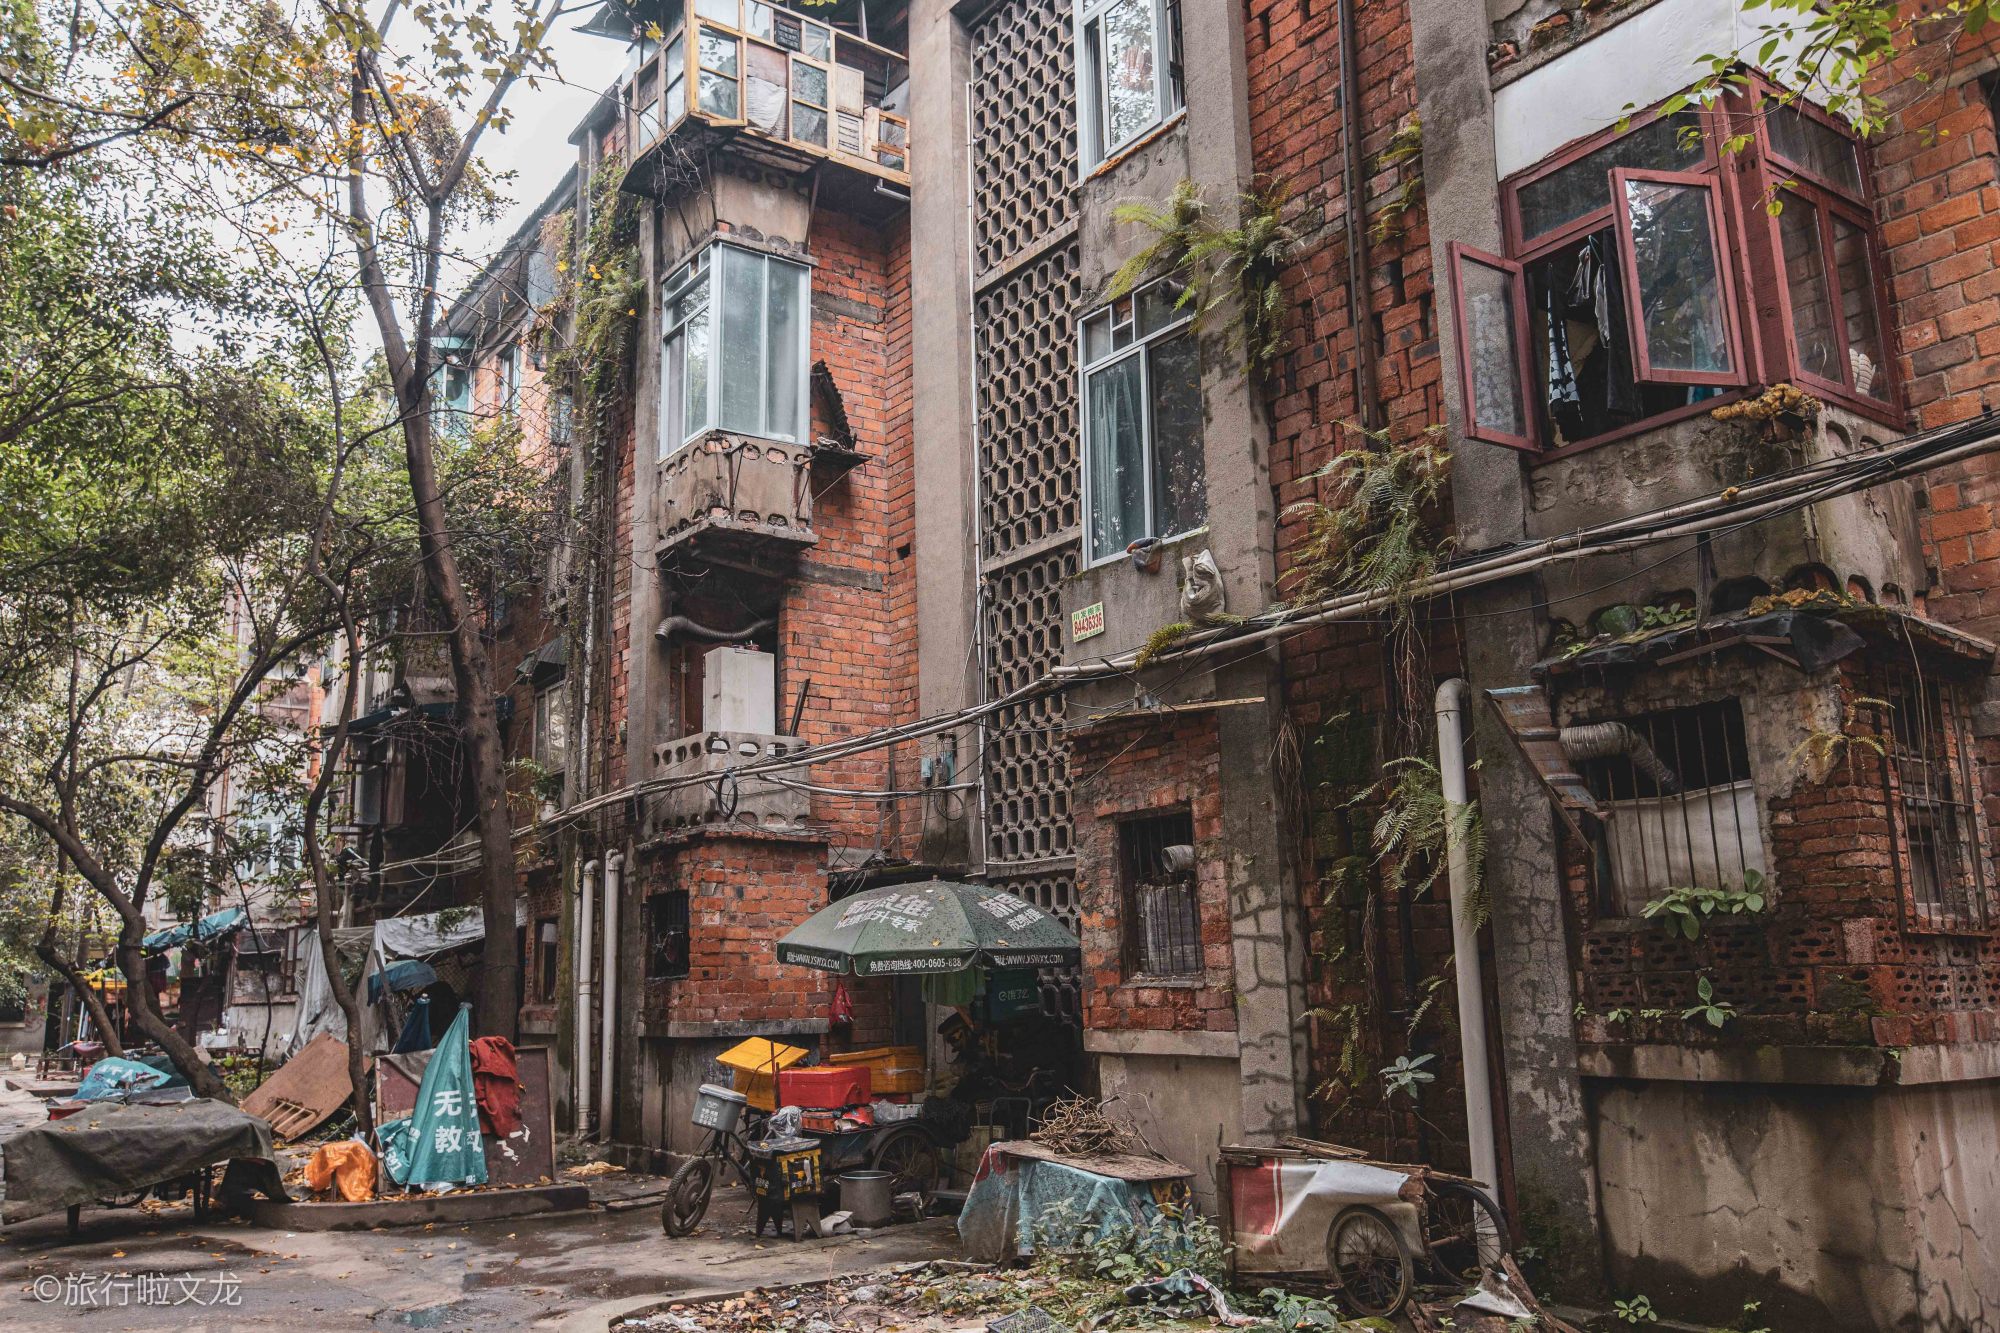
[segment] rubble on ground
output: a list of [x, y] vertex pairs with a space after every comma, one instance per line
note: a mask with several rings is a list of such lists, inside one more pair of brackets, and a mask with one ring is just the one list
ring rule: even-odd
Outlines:
[[1214, 1297], [1223, 1294], [1235, 1327], [1263, 1330], [1363, 1330], [1450, 1329], [1457, 1333], [1511, 1333], [1525, 1326], [1561, 1333], [1565, 1326], [1541, 1314], [1528, 1321], [1511, 1321], [1456, 1306], [1463, 1293], [1434, 1293], [1407, 1308], [1408, 1322], [1341, 1318], [1336, 1297], [1268, 1286], [1216, 1289], [1189, 1274], [1173, 1274], [1128, 1288], [1114, 1279], [1051, 1261], [1014, 1269], [943, 1261], [852, 1275], [821, 1283], [757, 1289], [718, 1299], [671, 1303], [614, 1326], [620, 1330], [658, 1330], [662, 1333], [907, 1333], [1111, 1333], [1117, 1329], [1210, 1330], [1226, 1326]]

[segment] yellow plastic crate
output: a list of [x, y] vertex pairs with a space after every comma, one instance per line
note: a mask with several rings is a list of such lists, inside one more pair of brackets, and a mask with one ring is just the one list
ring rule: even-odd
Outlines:
[[776, 1109], [776, 1073], [807, 1058], [808, 1050], [761, 1038], [750, 1038], [718, 1056], [717, 1061], [732, 1071], [732, 1089], [744, 1095], [749, 1106], [768, 1112]]
[[920, 1048], [913, 1046], [890, 1046], [827, 1055], [826, 1063], [836, 1065], [866, 1065], [870, 1070], [871, 1090], [874, 1094], [922, 1092], [926, 1090], [926, 1073]]

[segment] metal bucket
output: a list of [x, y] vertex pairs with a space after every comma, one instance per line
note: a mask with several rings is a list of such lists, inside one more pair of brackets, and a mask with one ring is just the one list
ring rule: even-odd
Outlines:
[[889, 1224], [893, 1218], [891, 1187], [894, 1178], [888, 1172], [869, 1170], [844, 1172], [839, 1178], [841, 1207], [853, 1214], [852, 1221], [858, 1227], [880, 1227]]

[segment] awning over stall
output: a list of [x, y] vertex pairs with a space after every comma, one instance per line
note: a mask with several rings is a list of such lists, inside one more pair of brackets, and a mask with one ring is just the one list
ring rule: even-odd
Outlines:
[[207, 915], [191, 925], [182, 924], [160, 930], [146, 936], [142, 941], [142, 948], [149, 953], [155, 953], [182, 946], [190, 942], [203, 943], [219, 938], [241, 928], [247, 921], [247, 915], [241, 907], [229, 907]]

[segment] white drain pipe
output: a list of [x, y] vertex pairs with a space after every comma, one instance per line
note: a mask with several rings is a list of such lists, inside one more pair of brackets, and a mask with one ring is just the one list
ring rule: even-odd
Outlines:
[[[1464, 838], [1455, 833], [1448, 838], [1447, 865], [1462, 1064], [1466, 1096], [1471, 1175], [1492, 1191], [1498, 1192], [1497, 1157], [1488, 1056], [1488, 1038], [1478, 934], [1469, 918], [1468, 900], [1473, 890], [1473, 868]], [[1466, 806], [1468, 799], [1464, 727], [1470, 688], [1466, 680], [1454, 677], [1440, 685], [1435, 696], [1441, 793], [1448, 810]]]
[[614, 851], [606, 855], [604, 863], [604, 912], [598, 1114], [598, 1138], [608, 1139], [611, 1132], [615, 1045], [618, 1028], [616, 1012], [618, 985], [617, 963], [623, 855]]
[[584, 864], [581, 873], [574, 936], [573, 964], [575, 995], [575, 1026], [574, 1049], [575, 1106], [574, 1129], [580, 1135], [590, 1132], [592, 1098], [591, 1065], [591, 1027], [593, 991], [592, 975], [594, 959], [592, 937], [596, 905], [596, 889], [599, 863], [593, 859]]

